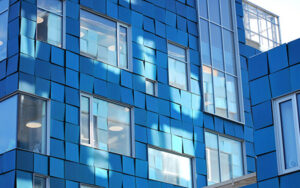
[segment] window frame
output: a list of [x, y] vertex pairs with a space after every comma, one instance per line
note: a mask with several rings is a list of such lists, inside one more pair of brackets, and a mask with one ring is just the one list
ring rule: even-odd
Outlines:
[[[300, 93], [296, 91], [296, 93], [289, 94], [285, 96], [277, 98], [272, 100], [272, 105], [274, 121], [274, 129], [275, 135], [276, 151], [277, 161], [278, 171], [279, 175], [283, 175], [292, 172], [299, 170], [300, 170], [300, 139], [296, 139], [300, 137], [299, 119], [298, 110], [297, 97]], [[285, 158], [284, 153], [285, 155], [284, 146], [284, 141], [282, 133], [282, 127], [280, 109], [280, 104], [290, 100], [291, 100], [293, 109], [294, 125], [295, 140], [296, 144], [296, 149], [298, 166], [289, 169], [285, 169]]]
[[[221, 137], [232, 140], [236, 141], [241, 143], [241, 153], [243, 169], [243, 175], [239, 177], [241, 177], [247, 174], [247, 160], [246, 151], [245, 140], [240, 139], [229, 135], [222, 134], [218, 132], [210, 130], [206, 128], [204, 130], [204, 137], [205, 147], [205, 151], [206, 153], [206, 149], [205, 134], [206, 132], [212, 134], [216, 135], [217, 136], [217, 140], [218, 150], [217, 149], [218, 155], [218, 161], [219, 178], [220, 182], [218, 183], [223, 183], [223, 182], [232, 180], [233, 179], [222, 181], [221, 173], [220, 158], [220, 156], [219, 137]], [[208, 165], [207, 161], [208, 161], [206, 157], [206, 166], [208, 170], [207, 163]], [[206, 180], [208, 181], [208, 173], [207, 176]], [[236, 178], [238, 178], [237, 176]], [[213, 183], [212, 185], [214, 185]]]
[[[193, 156], [183, 153], [179, 153], [175, 151], [162, 148], [149, 144], [147, 144], [147, 160], [149, 156], [149, 148], [162, 152], [164, 152], [168, 153], [182, 157], [189, 158], [191, 166], [191, 176], [192, 180], [191, 181], [192, 187], [197, 187], [196, 167], [196, 158]], [[148, 172], [147, 178], [150, 180], [156, 181], [158, 182], [170, 184], [175, 186], [179, 186], [180, 187], [181, 185], [174, 184], [157, 180], [153, 179], [150, 179], [149, 170], [149, 161], [148, 164], [148, 169], [147, 174]]]
[[[199, 38], [198, 42], [200, 55], [201, 82], [200, 86], [202, 91], [201, 92], [202, 96], [205, 96], [203, 84], [203, 66], [209, 67], [213, 75], [213, 69], [224, 73], [225, 79], [226, 107], [227, 117], [222, 116], [215, 113], [216, 106], [215, 103], [214, 80], [211, 75], [213, 94], [213, 101], [214, 111], [213, 113], [208, 111], [204, 108], [205, 104], [205, 99], [202, 100], [203, 110], [205, 113], [220, 117], [221, 118], [244, 125], [245, 123], [243, 92], [242, 79], [241, 70], [239, 44], [238, 38], [237, 19], [235, 2], [234, 0], [230, 0], [231, 4], [232, 30], [229, 30], [228, 28], [209, 19], [209, 5], [208, 0], [205, 0], [207, 5], [207, 13], [208, 17], [206, 18], [201, 16], [200, 11], [200, 5], [199, 1], [196, 1], [198, 25], [198, 30]], [[222, 38], [222, 50], [224, 65], [224, 71], [215, 68], [211, 65], [207, 65], [203, 63], [203, 58], [201, 54], [201, 30], [200, 21], [201, 19], [208, 22], [209, 36], [209, 43], [211, 44], [212, 38], [211, 33], [211, 23], [221, 28]], [[226, 78], [228, 75], [236, 78], [237, 82], [237, 102], [239, 103], [237, 106], [239, 114], [239, 120], [231, 119], [228, 115], [228, 103]], [[232, 32], [234, 41], [233, 42], [235, 51], [234, 56], [235, 54], [235, 61], [236, 75], [233, 75], [225, 71], [226, 64], [224, 54], [224, 37], [223, 31], [224, 29]], [[220, 20], [222, 20], [222, 15], [221, 2], [219, 6], [220, 12]], [[212, 57], [212, 46], [210, 44], [209, 51], [211, 59]]]
[[[66, 47], [66, 0], [58, 0], [61, 1], [62, 7], [62, 11], [61, 15], [59, 15], [48, 10], [44, 9], [40, 7], [39, 8], [36, 1], [36, 9], [37, 7], [36, 14], [38, 11], [42, 11], [48, 13], [53, 14], [57, 16], [61, 17], [61, 41], [60, 46], [59, 46], [52, 44], [49, 43], [45, 41], [41, 41], [37, 39], [37, 25], [39, 24], [36, 24], [35, 35], [35, 44], [37, 41], [41, 42], [46, 43], [50, 45], [55, 46], [59, 48], [65, 49]], [[36, 0], [38, 1], [40, 0]]]
[[[80, 106], [79, 117], [80, 135], [79, 140], [80, 138], [80, 145], [82, 145], [94, 148], [100, 150], [106, 151], [108, 152], [131, 157], [135, 157], [135, 140], [134, 117], [134, 106], [133, 106], [109, 99], [99, 96], [92, 95], [82, 92], [80, 94], [80, 105], [81, 103], [82, 97], [90, 98], [89, 99], [89, 120], [90, 136], [89, 134], [90, 140], [90, 144], [83, 143], [81, 140], [81, 104]], [[108, 150], [104, 150], [97, 147], [96, 148], [94, 141], [91, 139], [94, 138], [94, 132], [93, 117], [92, 112], [93, 114], [93, 101], [94, 97], [96, 99], [102, 100], [106, 102], [125, 107], [129, 108], [130, 116], [130, 151], [130, 155], [127, 155], [114, 152]]]
[[45, 178], [46, 182], [46, 188], [50, 188], [50, 178], [47, 176], [36, 173], [33, 173], [32, 180], [32, 188], [35, 188], [34, 183], [34, 181], [36, 177]]
[[[132, 29], [131, 25], [103, 14], [102, 14], [91, 9], [82, 5], [80, 5], [80, 12], [82, 11], [84, 11], [107, 20], [111, 21], [116, 23], [116, 50], [117, 60], [117, 64], [116, 66], [105, 62], [100, 61], [102, 63], [103, 63], [110, 66], [116, 67], [120, 69], [126, 70], [132, 72], [133, 72], [132, 53]], [[120, 27], [122, 27], [126, 28], [127, 32], [127, 68], [124, 68], [120, 66], [120, 44], [119, 46], [120, 40]], [[80, 51], [80, 39], [81, 37], [79, 35], [79, 54], [86, 57], [90, 58], [96, 61], [99, 61], [97, 58], [90, 56], [90, 55]], [[80, 26], [80, 21], [81, 23], [80, 18], [79, 20], [79, 28]], [[81, 17], [80, 13], [79, 14], [79, 18]]]
[[79, 188], [82, 188], [82, 186], [86, 186], [90, 188], [101, 188], [101, 187], [94, 185], [84, 183], [80, 183], [80, 184]]
[[[168, 56], [167, 64], [168, 70], [167, 68], [168, 74], [168, 85], [177, 89], [187, 91], [191, 91], [191, 69], [189, 48], [174, 42], [169, 40], [167, 40], [167, 58]], [[173, 59], [182, 63], [185, 63], [186, 69], [186, 89], [181, 88], [177, 86], [171, 85], [170, 82], [170, 77], [169, 62], [169, 58]], [[170, 50], [168, 48], [169, 44], [183, 49], [184, 51], [185, 49], [185, 55], [186, 57], [185, 62], [184, 62], [181, 60], [176, 58], [176, 57], [169, 55], [168, 51]]]

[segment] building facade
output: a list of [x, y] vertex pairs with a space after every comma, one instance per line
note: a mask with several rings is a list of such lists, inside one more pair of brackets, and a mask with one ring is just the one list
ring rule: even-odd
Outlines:
[[[0, 0], [0, 185], [4, 187], [45, 188], [138, 187], [194, 187], [217, 186], [227, 182], [233, 182], [240, 186], [255, 183], [255, 174], [256, 170], [258, 185], [262, 181], [276, 176], [261, 176], [260, 154], [269, 153], [254, 141], [258, 134], [254, 116], [255, 106], [265, 100], [259, 99], [262, 95], [255, 93], [257, 88], [254, 83], [257, 77], [251, 77], [257, 72], [252, 65], [256, 57], [248, 59], [261, 52], [246, 45], [245, 31], [243, 21], [243, 6], [241, 0], [65, 0]], [[270, 151], [275, 154], [273, 144]], [[269, 71], [263, 75], [269, 78]], [[271, 100], [270, 94], [266, 100]], [[258, 159], [256, 166], [256, 154]]]

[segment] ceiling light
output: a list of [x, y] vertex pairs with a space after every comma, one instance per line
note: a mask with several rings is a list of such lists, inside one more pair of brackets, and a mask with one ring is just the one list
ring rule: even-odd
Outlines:
[[122, 131], [124, 128], [120, 126], [112, 126], [108, 128], [110, 129], [108, 130], [116, 132], [118, 131]]
[[115, 45], [112, 45], [108, 47], [108, 50], [111, 51], [115, 51]]
[[3, 41], [0, 41], [0, 46], [4, 45], [3, 44]]
[[37, 17], [37, 23], [39, 24], [44, 22], [44, 19], [41, 17]]
[[31, 128], [40, 128], [42, 126], [41, 123], [32, 121], [33, 122], [28, 122], [26, 125], [26, 127]]

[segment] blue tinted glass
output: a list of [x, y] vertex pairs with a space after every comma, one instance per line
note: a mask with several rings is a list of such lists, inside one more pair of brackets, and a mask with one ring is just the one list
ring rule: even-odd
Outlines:
[[229, 118], [237, 121], [241, 120], [238, 118], [240, 117], [239, 112], [238, 92], [237, 83], [237, 78], [227, 75], [226, 76], [226, 88], [227, 92], [228, 110], [228, 114]]
[[15, 96], [0, 102], [0, 130], [0, 154], [4, 153], [15, 148], [16, 148], [17, 120], [17, 106], [18, 98], [19, 97]]
[[173, 45], [169, 43], [168, 46], [168, 55], [177, 59], [178, 60], [182, 61], [186, 61], [186, 51], [185, 49], [178, 46]]
[[180, 61], [174, 60], [176, 59], [169, 58], [168, 62], [169, 80], [169, 84], [175, 87], [186, 90], [187, 88], [187, 79], [186, 68], [186, 64]]
[[127, 28], [120, 26], [119, 43], [119, 66], [122, 68], [126, 68], [124, 69], [128, 68], [128, 53], [127, 44], [128, 46], [127, 41]]
[[201, 17], [208, 18], [207, 4], [207, 0], [199, 0], [199, 6], [198, 4], [199, 8], [199, 12]]
[[201, 37], [201, 51], [202, 63], [207, 65], [211, 65], [210, 45], [209, 27], [209, 26], [208, 22], [202, 19], [200, 19], [200, 27], [201, 33], [200, 31]]
[[8, 23], [8, 13], [7, 11], [1, 14], [0, 15], [0, 26], [1, 24], [0, 31], [0, 61], [6, 58], [7, 56], [7, 39]]
[[222, 25], [227, 28], [232, 30], [232, 25], [233, 27], [232, 20], [232, 16], [231, 1], [233, 0], [223, 0], [219, 1], [221, 2], [222, 18]]
[[[209, 9], [209, 17], [210, 21], [212, 21], [216, 23], [220, 24], [220, 9], [219, 0], [208, 0], [209, 6], [208, 5]], [[224, 0], [220, 0], [222, 1]]]
[[4, 11], [8, 10], [9, 4], [9, 0], [0, 0], [0, 13], [4, 12]]
[[223, 29], [224, 47], [224, 55], [226, 68], [226, 72], [230, 73], [234, 75], [236, 75], [236, 61], [234, 44], [234, 40], [233, 33], [230, 31]]
[[222, 39], [221, 28], [218, 26], [214, 24], [210, 24], [211, 34], [212, 38], [211, 36], [212, 57], [213, 63], [213, 67], [222, 70], [224, 70], [223, 56]]
[[37, 4], [38, 8], [41, 8], [55, 14], [62, 15], [62, 1], [60, 0], [37, 0]]
[[209, 112], [214, 113], [214, 102], [213, 93], [212, 76], [212, 71], [210, 67], [203, 66], [203, 87], [204, 93], [205, 107], [205, 111]]
[[213, 70], [214, 91], [215, 101], [215, 113], [218, 115], [225, 117], [227, 117], [227, 105], [226, 98], [225, 81], [225, 77], [224, 73], [221, 72], [216, 70]]
[[288, 100], [279, 104], [280, 106], [281, 127], [282, 129], [282, 137], [284, 149], [285, 167], [287, 169], [292, 168], [298, 166], [297, 156], [296, 149], [297, 151], [296, 144], [295, 131], [294, 124], [295, 122], [293, 114], [293, 107], [292, 100]]

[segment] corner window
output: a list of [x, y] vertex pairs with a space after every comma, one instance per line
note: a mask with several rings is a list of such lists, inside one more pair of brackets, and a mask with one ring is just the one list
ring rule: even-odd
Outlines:
[[37, 8], [38, 6], [37, 13], [37, 40], [41, 41], [60, 47], [62, 46], [62, 26], [63, 18], [62, 20], [63, 12], [63, 8], [62, 1], [60, 0], [37, 0]]
[[48, 184], [47, 179], [48, 181], [47, 177], [42, 176], [35, 174], [34, 173], [33, 180], [33, 188], [45, 188], [49, 187]]
[[[200, 44], [201, 47], [200, 54], [202, 65], [203, 94], [204, 98], [204, 110], [209, 113], [212, 113], [216, 115], [236, 121], [242, 121], [242, 116], [240, 107], [240, 103], [242, 99], [240, 95], [239, 88], [240, 77], [239, 62], [237, 56], [237, 45], [236, 43], [237, 33], [236, 29], [233, 25], [233, 19], [235, 19], [232, 11], [234, 2], [231, 0], [206, 0], [202, 0], [207, 3], [198, 4], [199, 14], [199, 20]], [[207, 16], [207, 11], [210, 14]]]
[[6, 58], [7, 56], [7, 47], [8, 29], [8, 13], [9, 1], [7, 0], [0, 0], [0, 26], [1, 24], [0, 31], [0, 61]]
[[80, 53], [96, 59], [102, 62], [125, 69], [129, 69], [129, 52], [128, 27], [125, 25], [105, 18], [94, 14], [84, 10], [80, 10]]
[[183, 187], [187, 187], [191, 188], [193, 183], [192, 182], [192, 167], [191, 162], [192, 164], [191, 158], [186, 157], [167, 152], [159, 150], [152, 148], [148, 148], [149, 178], [150, 179], [181, 186]]
[[150, 95], [156, 96], [156, 92], [157, 94], [156, 89], [156, 82], [152, 80], [147, 79], [145, 80], [146, 88], [146, 93]]
[[129, 156], [131, 155], [131, 145], [132, 141], [131, 136], [131, 109], [128, 107], [116, 104], [99, 99], [91, 97], [92, 96], [82, 95], [81, 98], [81, 102], [80, 129], [81, 135], [80, 133], [81, 144], [90, 146], [112, 152]]
[[242, 147], [242, 143], [236, 140], [231, 139], [209, 132], [205, 132], [206, 155], [207, 165], [207, 177], [208, 185], [211, 185], [217, 183], [223, 182], [238, 177], [243, 176], [244, 172], [243, 162]]
[[288, 96], [274, 100], [273, 103], [273, 108], [275, 127], [276, 144], [278, 163], [278, 168], [280, 174], [288, 173], [292, 171], [299, 170], [300, 168], [300, 160], [299, 155], [300, 149], [300, 145], [299, 136], [300, 138], [299, 129], [299, 120], [300, 94], [293, 94]]
[[188, 90], [188, 68], [187, 53], [186, 49], [170, 43], [168, 43], [168, 69], [169, 81], [169, 85], [173, 86], [180, 89], [187, 90]]
[[44, 100], [30, 96], [24, 95], [19, 95], [19, 118], [17, 139], [17, 143], [18, 147], [27, 150], [39, 153], [46, 154], [47, 152], [47, 102]]

